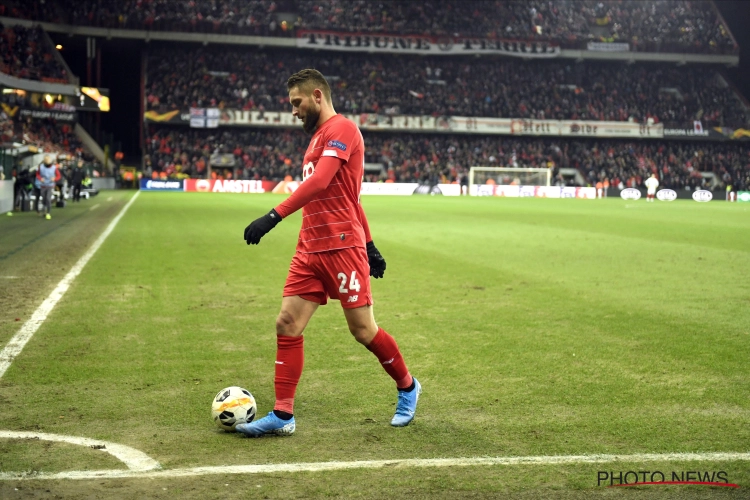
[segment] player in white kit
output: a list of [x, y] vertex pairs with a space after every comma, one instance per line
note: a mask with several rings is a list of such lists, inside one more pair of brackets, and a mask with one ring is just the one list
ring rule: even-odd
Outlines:
[[656, 176], [656, 174], [652, 174], [645, 182], [647, 189], [647, 202], [653, 202], [655, 197], [656, 190], [659, 186], [659, 182]]

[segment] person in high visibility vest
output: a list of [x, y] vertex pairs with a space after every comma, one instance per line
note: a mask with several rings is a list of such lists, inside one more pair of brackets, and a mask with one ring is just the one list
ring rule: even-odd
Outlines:
[[[45, 218], [50, 221], [51, 217], [51, 205], [52, 193], [57, 182], [61, 180], [61, 175], [59, 170], [56, 165], [52, 163], [52, 157], [49, 155], [45, 155], [44, 159], [37, 172], [36, 177], [39, 182], [42, 200], [45, 213]], [[38, 206], [37, 210], [41, 215], [41, 211]]]

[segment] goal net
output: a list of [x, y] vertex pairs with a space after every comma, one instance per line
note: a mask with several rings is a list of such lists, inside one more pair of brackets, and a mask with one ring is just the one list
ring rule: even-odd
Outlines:
[[474, 166], [470, 168], [469, 177], [469, 191], [471, 195], [477, 195], [478, 190], [477, 186], [484, 185], [536, 186], [550, 186], [551, 180], [551, 169], [547, 168], [491, 167]]

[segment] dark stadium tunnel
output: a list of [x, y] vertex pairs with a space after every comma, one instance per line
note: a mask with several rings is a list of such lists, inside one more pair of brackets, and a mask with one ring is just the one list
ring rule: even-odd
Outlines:
[[[96, 85], [97, 76], [96, 59], [91, 62], [91, 82], [87, 81], [87, 37], [49, 32], [54, 43], [62, 45], [61, 53], [74, 75], [78, 77], [82, 85], [97, 86], [109, 89], [110, 94], [111, 110], [106, 113], [101, 113], [101, 131], [111, 134], [115, 140], [121, 142], [125, 163], [139, 164], [141, 160], [140, 135], [140, 113], [139, 102], [141, 79], [141, 56], [144, 45], [144, 41], [119, 38], [96, 38], [96, 45], [101, 51], [101, 85]], [[89, 133], [96, 134], [95, 127]]]

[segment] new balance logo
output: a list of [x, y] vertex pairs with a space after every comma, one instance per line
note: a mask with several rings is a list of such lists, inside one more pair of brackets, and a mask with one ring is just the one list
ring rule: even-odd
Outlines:
[[383, 365], [391, 364], [395, 359], [396, 358], [392, 358], [388, 360], [381, 363]]
[[357, 301], [358, 299], [358, 295], [353, 295], [349, 297], [347, 301], [349, 303], [353, 303]]
[[275, 364], [283, 365], [284, 363], [285, 362], [279, 361], [275, 361]]

